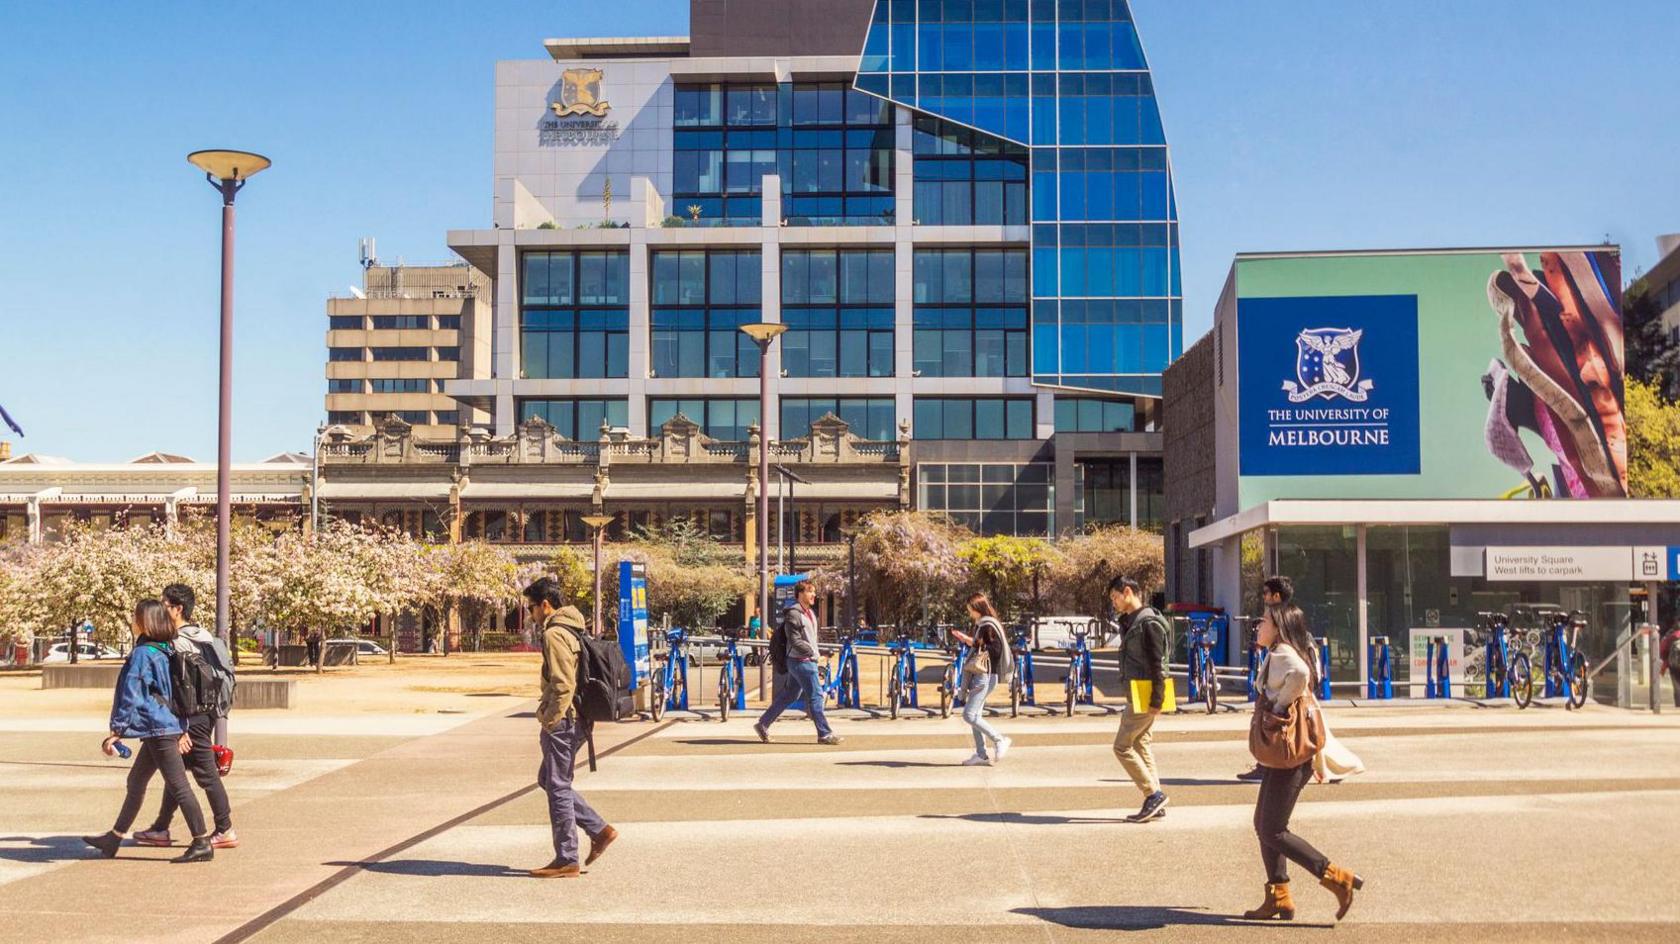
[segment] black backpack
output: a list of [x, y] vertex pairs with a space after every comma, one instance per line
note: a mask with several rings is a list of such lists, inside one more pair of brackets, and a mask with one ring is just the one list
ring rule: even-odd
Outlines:
[[599, 721], [616, 722], [633, 711], [633, 698], [630, 691], [630, 672], [616, 641], [602, 639], [568, 629], [579, 644], [577, 679], [573, 703], [578, 723], [585, 736], [589, 768], [592, 772], [598, 768], [593, 736], [593, 724]]
[[172, 708], [184, 725], [190, 717], [202, 715], [215, 716], [221, 706], [224, 684], [222, 677], [201, 654], [195, 644], [190, 651], [171, 646], [168, 650], [172, 696]]
[[769, 656], [775, 673], [779, 675], [784, 675], [788, 673], [787, 639], [786, 631], [784, 625], [778, 625], [772, 633], [768, 645]]

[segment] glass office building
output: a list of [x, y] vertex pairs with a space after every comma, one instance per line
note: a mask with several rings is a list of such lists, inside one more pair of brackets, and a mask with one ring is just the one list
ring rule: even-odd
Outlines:
[[[1039, 384], [1159, 396], [1161, 371], [1182, 351], [1182, 318], [1177, 219], [1166, 139], [1148, 65], [1126, 0], [876, 0], [855, 87], [931, 117], [917, 124], [919, 164], [924, 136], [931, 154], [988, 155], [984, 163], [998, 187], [973, 192], [976, 216], [983, 191], [1007, 197], [1003, 182], [1030, 176], [1030, 210], [1032, 257], [1032, 377]], [[953, 216], [945, 190], [925, 189], [918, 174], [917, 218]], [[1010, 223], [1008, 199], [994, 200]], [[1009, 176], [1012, 161], [1023, 173]]]
[[[449, 245], [494, 283], [494, 321], [472, 375], [449, 381], [447, 391], [504, 438], [535, 417], [570, 439], [598, 439], [601, 425], [651, 439], [680, 415], [719, 444], [709, 455], [736, 454], [755, 425], [781, 444], [808, 438], [830, 413], [884, 455], [885, 441], [906, 438], [912, 476], [899, 501], [952, 513], [983, 532], [1056, 533], [1093, 523], [1157, 524], [1160, 499], [1160, 376], [1181, 345], [1176, 219], [1167, 149], [1150, 76], [1126, 2], [1086, 0], [709, 0], [691, 5], [690, 36], [546, 40], [548, 59], [497, 63], [493, 227], [450, 232]], [[764, 360], [738, 329], [760, 320], [788, 327]], [[770, 404], [759, 405], [759, 378], [770, 377]]]

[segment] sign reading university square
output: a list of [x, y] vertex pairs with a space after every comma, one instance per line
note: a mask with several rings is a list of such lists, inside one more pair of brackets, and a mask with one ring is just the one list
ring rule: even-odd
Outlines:
[[1238, 345], [1240, 474], [1246, 476], [1373, 475], [1416, 474], [1420, 468], [1418, 303], [1416, 295], [1329, 297], [1245, 298], [1238, 303]]

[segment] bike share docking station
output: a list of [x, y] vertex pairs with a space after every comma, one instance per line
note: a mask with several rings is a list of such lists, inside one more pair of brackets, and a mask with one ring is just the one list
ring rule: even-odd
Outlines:
[[1450, 654], [1451, 642], [1447, 636], [1432, 636], [1427, 641], [1425, 662], [1426, 668], [1425, 697], [1432, 699], [1451, 699], [1452, 689], [1450, 667]]
[[1369, 639], [1368, 654], [1369, 675], [1367, 681], [1367, 698], [1373, 700], [1390, 700], [1394, 699], [1392, 654], [1389, 636], [1374, 636]]

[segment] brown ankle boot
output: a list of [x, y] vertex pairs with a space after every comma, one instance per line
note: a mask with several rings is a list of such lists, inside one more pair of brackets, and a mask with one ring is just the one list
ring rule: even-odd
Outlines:
[[1338, 900], [1337, 920], [1343, 919], [1351, 906], [1355, 891], [1363, 888], [1363, 878], [1349, 871], [1332, 864], [1327, 867], [1321, 879], [1321, 885], [1332, 892]]
[[1266, 898], [1258, 908], [1245, 912], [1242, 917], [1248, 920], [1263, 920], [1277, 918], [1283, 920], [1292, 920], [1296, 914], [1290, 892], [1289, 884], [1286, 882], [1277, 884], [1266, 884], [1265, 889]]

